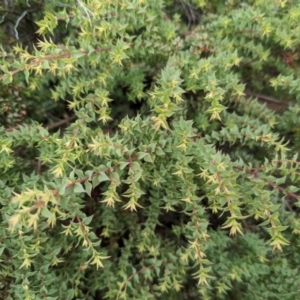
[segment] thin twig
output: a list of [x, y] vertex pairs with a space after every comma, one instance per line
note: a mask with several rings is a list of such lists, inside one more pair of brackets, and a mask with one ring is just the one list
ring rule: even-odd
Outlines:
[[41, 172], [42, 164], [41, 160], [38, 160], [37, 163], [36, 173], [37, 175], [41, 175]]
[[287, 102], [281, 101], [270, 96], [265, 95], [257, 93], [256, 93], [249, 91], [245, 91], [245, 94], [248, 96], [253, 97], [264, 100], [270, 102], [278, 104], [288, 106], [293, 104], [289, 102]]
[[280, 191], [287, 194], [288, 195], [292, 198], [296, 199], [297, 201], [300, 197], [300, 196], [297, 195], [291, 192], [287, 191], [283, 188], [279, 186], [274, 183], [267, 180], [264, 181], [266, 182], [271, 186], [274, 188], [275, 188]]
[[285, 201], [284, 201], [286, 206], [290, 212], [294, 212], [292, 208], [286, 199]]
[[49, 131], [61, 126], [66, 124], [67, 123], [68, 123], [76, 119], [77, 117], [76, 115], [72, 115], [72, 116], [66, 119], [61, 120], [55, 123], [48, 126], [47, 125], [47, 130]]
[[[65, 124], [70, 122], [76, 119], [78, 117], [75, 115], [72, 116], [66, 119], [61, 120], [57, 122], [46, 127], [47, 130], [50, 131]], [[5, 132], [10, 132], [14, 130], [18, 130], [19, 129], [21, 125], [19, 125], [17, 126], [4, 129]]]
[[15, 36], [16, 40], [19, 40], [19, 35], [17, 29], [18, 26], [21, 20], [25, 17], [28, 12], [28, 10], [25, 10], [17, 20], [14, 27]]

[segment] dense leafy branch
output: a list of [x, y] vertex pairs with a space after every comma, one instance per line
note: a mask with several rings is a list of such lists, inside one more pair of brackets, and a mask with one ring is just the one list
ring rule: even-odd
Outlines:
[[[5, 1], [1, 26], [0, 77], [1, 86], [0, 169], [2, 176], [0, 181], [1, 243], [0, 295], [5, 299], [176, 299], [294, 299], [299, 293], [298, 265], [300, 261], [297, 238], [300, 233], [299, 210], [300, 163], [298, 159], [300, 142], [299, 119], [299, 35], [300, 7], [297, 1], [211, 1], [162, 1], [133, 0], [117, 1], [36, 1]], [[33, 28], [26, 39], [23, 28]]]

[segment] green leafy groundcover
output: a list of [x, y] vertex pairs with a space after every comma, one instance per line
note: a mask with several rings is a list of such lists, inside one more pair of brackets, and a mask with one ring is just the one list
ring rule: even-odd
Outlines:
[[94, 300], [105, 299], [179, 299], [296, 299], [300, 291], [300, 240], [299, 201], [300, 163], [297, 158], [300, 147], [300, 38], [300, 4], [298, 0], [207, 1], [119, 0], [108, 1], [92, 0], [15, 1], [7, 0], [1, 7], [1, 19], [0, 160], [0, 256], [0, 299]]

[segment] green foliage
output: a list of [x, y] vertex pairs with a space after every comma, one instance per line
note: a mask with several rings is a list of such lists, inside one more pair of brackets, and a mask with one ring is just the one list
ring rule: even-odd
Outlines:
[[[1, 46], [0, 133], [0, 206], [1, 212], [0, 265], [0, 299], [179, 299], [294, 299], [299, 292], [299, 199], [300, 163], [297, 159], [300, 144], [299, 121], [300, 70], [299, 66], [300, 6], [298, 1], [255, 0], [251, 1], [151, 1], [145, 0], [101, 1], [97, 0], [39, 1], [38, 9], [33, 8], [36, 1], [5, 1], [1, 40], [6, 36], [12, 44]], [[29, 39], [24, 38], [21, 22], [33, 24]], [[269, 110], [270, 103], [278, 103], [287, 109], [280, 113]], [[7, 21], [14, 25], [7, 31]]]

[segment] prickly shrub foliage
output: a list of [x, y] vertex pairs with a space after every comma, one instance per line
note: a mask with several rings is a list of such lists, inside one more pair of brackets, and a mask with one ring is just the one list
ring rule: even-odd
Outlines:
[[4, 1], [1, 28], [1, 60], [0, 199], [1, 217], [0, 258], [0, 299], [9, 299], [218, 299], [294, 299], [299, 293], [299, 195], [300, 163], [297, 159], [300, 144], [299, 121], [300, 81], [299, 77], [300, 23], [300, 5], [298, 1], [263, 0], [243, 1], [161, 1], [140, 0], [104, 1], [94, 0], [30, 1]]

